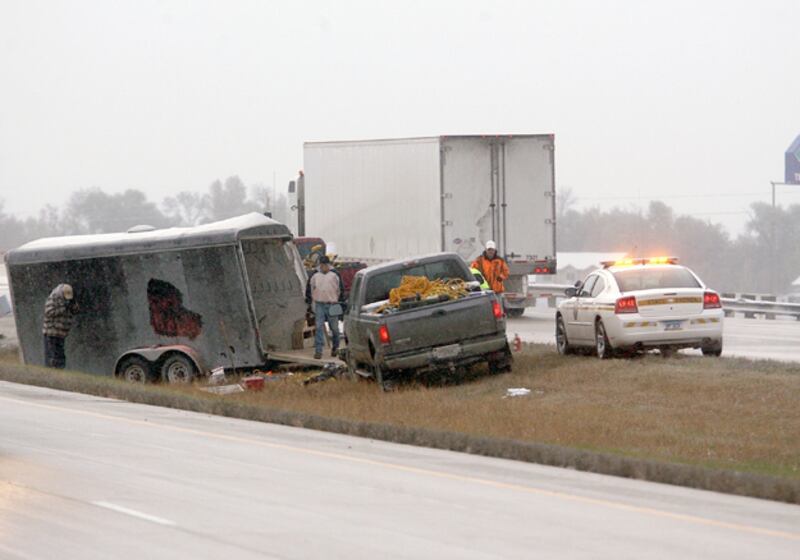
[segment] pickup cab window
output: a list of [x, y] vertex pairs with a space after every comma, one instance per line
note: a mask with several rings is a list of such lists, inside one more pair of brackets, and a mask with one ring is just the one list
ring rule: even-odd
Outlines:
[[424, 276], [431, 280], [446, 279], [461, 279], [467, 282], [474, 281], [466, 266], [455, 260], [450, 259], [421, 264], [412, 265], [403, 269], [386, 271], [367, 278], [365, 304], [369, 304], [388, 299], [390, 290], [399, 286], [403, 276]]

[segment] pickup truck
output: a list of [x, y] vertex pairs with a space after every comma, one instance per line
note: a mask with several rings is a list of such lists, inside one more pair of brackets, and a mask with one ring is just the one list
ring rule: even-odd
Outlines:
[[[344, 333], [348, 344], [342, 355], [351, 374], [374, 378], [384, 390], [399, 378], [428, 370], [449, 370], [452, 374], [456, 368], [486, 361], [492, 373], [510, 370], [512, 360], [506, 336], [506, 325], [502, 302], [494, 292], [482, 289], [463, 260], [456, 253], [440, 253], [414, 259], [400, 260], [368, 267], [356, 273], [350, 295], [348, 311], [344, 318]], [[431, 280], [462, 279], [468, 287], [468, 294], [455, 300], [445, 297], [402, 302], [398, 308], [387, 310], [385, 305], [392, 289], [399, 286], [404, 276], [424, 276]]]

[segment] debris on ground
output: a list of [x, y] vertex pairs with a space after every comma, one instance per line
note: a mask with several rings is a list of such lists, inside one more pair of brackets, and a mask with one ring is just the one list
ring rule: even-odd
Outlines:
[[204, 387], [200, 389], [209, 393], [220, 395], [226, 395], [236, 393], [244, 392], [244, 388], [243, 388], [238, 384], [229, 384], [227, 385]]
[[217, 385], [222, 385], [226, 380], [224, 369], [223, 367], [217, 367], [211, 371], [208, 380], [208, 385], [216, 386]]
[[506, 393], [502, 398], [509, 398], [525, 396], [529, 395], [531, 392], [531, 390], [526, 388], [508, 388]]
[[261, 375], [251, 375], [241, 379], [240, 384], [243, 388], [248, 390], [259, 391], [263, 390], [265, 381], [265, 377]]
[[321, 372], [303, 381], [303, 385], [321, 382], [334, 378], [341, 378], [347, 370], [346, 366], [330, 363], [325, 365]]
[[263, 390], [267, 381], [274, 381], [284, 379], [294, 375], [292, 372], [277, 372], [269, 371], [265, 372], [257, 369], [253, 371], [251, 375], [241, 378], [238, 383], [232, 384], [224, 384], [227, 379], [224, 373], [224, 368], [221, 367], [213, 369], [209, 377], [207, 387], [201, 387], [201, 390], [214, 394], [225, 395], [247, 391], [259, 391]]

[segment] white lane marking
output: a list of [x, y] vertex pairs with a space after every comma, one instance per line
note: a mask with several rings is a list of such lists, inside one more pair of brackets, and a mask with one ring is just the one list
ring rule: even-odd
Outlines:
[[101, 501], [94, 501], [93, 504], [97, 506], [145, 520], [162, 525], [169, 526], [176, 526], [177, 524], [173, 521], [162, 518], [117, 505], [109, 502]]
[[377, 466], [397, 471], [418, 474], [436, 478], [453, 480], [554, 498], [687, 522], [695, 524], [730, 529], [738, 532], [762, 535], [800, 541], [800, 533], [771, 529], [702, 517], [696, 515], [679, 513], [643, 506], [638, 506], [610, 499], [602, 499], [518, 484], [502, 482], [484, 478], [404, 465], [385, 461], [356, 457], [337, 452], [323, 451], [286, 444], [265, 441], [251, 437], [232, 435], [212, 431], [176, 426], [171, 424], [141, 420], [114, 415], [28, 401], [0, 396], [0, 400], [43, 409], [71, 413], [83, 416], [114, 420], [132, 425], [145, 426], [152, 429], [163, 429], [178, 433], [182, 433], [214, 438], [219, 440], [246, 444], [252, 446], [290, 451], [312, 456], [330, 458], [357, 464]]

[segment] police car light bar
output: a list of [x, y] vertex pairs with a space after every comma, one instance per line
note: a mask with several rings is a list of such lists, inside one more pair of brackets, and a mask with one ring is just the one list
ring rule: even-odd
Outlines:
[[678, 258], [676, 257], [658, 256], [660, 257], [640, 258], [628, 258], [612, 261], [601, 261], [602, 268], [632, 266], [643, 265], [674, 264], [678, 264]]

